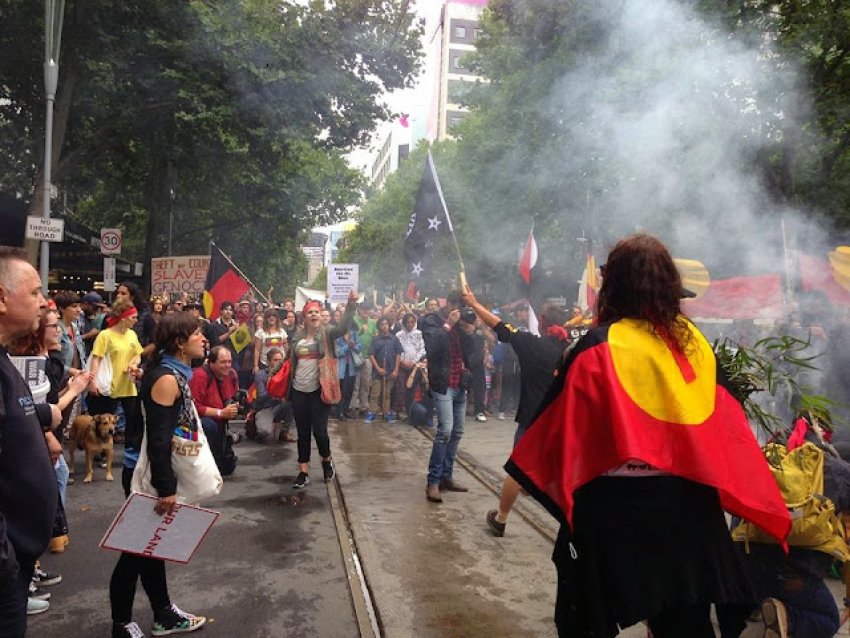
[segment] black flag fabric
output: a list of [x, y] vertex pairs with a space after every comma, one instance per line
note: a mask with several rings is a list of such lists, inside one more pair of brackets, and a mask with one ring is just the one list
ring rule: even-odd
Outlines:
[[409, 265], [408, 278], [413, 281], [421, 280], [430, 274], [431, 260], [436, 242], [441, 238], [451, 235], [453, 231], [448, 211], [432, 157], [429, 151], [423, 176], [417, 196], [413, 213], [410, 217], [404, 245], [404, 253]]

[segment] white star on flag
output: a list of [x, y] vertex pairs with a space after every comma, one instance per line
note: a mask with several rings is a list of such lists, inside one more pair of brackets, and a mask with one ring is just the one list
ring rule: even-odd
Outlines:
[[428, 230], [433, 229], [436, 231], [440, 230], [439, 229], [439, 225], [443, 222], [436, 216], [433, 218], [428, 218], [429, 225]]
[[412, 264], [412, 272], [413, 276], [419, 276], [421, 273], [423, 269], [420, 261], [416, 263]]

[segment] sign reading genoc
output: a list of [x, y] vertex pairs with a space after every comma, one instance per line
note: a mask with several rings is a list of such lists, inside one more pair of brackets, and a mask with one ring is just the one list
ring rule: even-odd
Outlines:
[[64, 239], [64, 220], [34, 216], [27, 216], [26, 238], [50, 242], [62, 242]]

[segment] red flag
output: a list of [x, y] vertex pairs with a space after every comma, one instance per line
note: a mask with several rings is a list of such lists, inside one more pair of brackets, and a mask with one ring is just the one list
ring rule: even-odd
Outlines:
[[801, 283], [804, 291], [810, 291], [814, 290], [823, 292], [828, 298], [831, 304], [835, 306], [850, 306], [850, 293], [839, 285], [835, 280], [832, 268], [829, 263], [816, 257], [798, 253], [798, 260]]
[[238, 274], [222, 251], [216, 245], [211, 245], [210, 261], [206, 279], [203, 297], [204, 308], [206, 317], [212, 320], [219, 316], [219, 307], [225, 301], [236, 304], [243, 295], [250, 290], [250, 286], [246, 280]]
[[781, 278], [778, 273], [764, 275], [737, 277], [712, 281], [707, 291], [702, 297], [683, 300], [682, 309], [689, 317], [697, 317], [719, 319], [777, 319], [784, 316], [782, 295]]
[[533, 233], [533, 227], [532, 225], [519, 265], [519, 273], [526, 285], [530, 285], [532, 270], [536, 266], [538, 259], [538, 248]]
[[627, 319], [591, 330], [562, 367], [537, 418], [519, 442], [506, 466], [507, 471], [558, 519], [571, 525], [575, 491], [587, 482], [636, 458], [662, 471], [716, 488], [724, 509], [750, 521], [781, 542], [787, 537], [791, 523], [789, 514], [741, 406], [725, 386], [709, 343], [695, 327], [687, 355], [671, 349], [645, 322]]

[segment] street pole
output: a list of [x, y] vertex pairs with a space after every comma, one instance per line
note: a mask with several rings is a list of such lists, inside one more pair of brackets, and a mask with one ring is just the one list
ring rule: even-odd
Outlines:
[[[44, 79], [47, 103], [46, 108], [45, 138], [43, 200], [42, 218], [49, 219], [51, 215], [50, 205], [51, 187], [53, 116], [55, 97], [58, 86], [60, 44], [65, 0], [45, 0], [45, 50]], [[43, 290], [47, 295], [48, 287], [49, 263], [49, 242], [42, 240], [40, 250], [40, 274]]]

